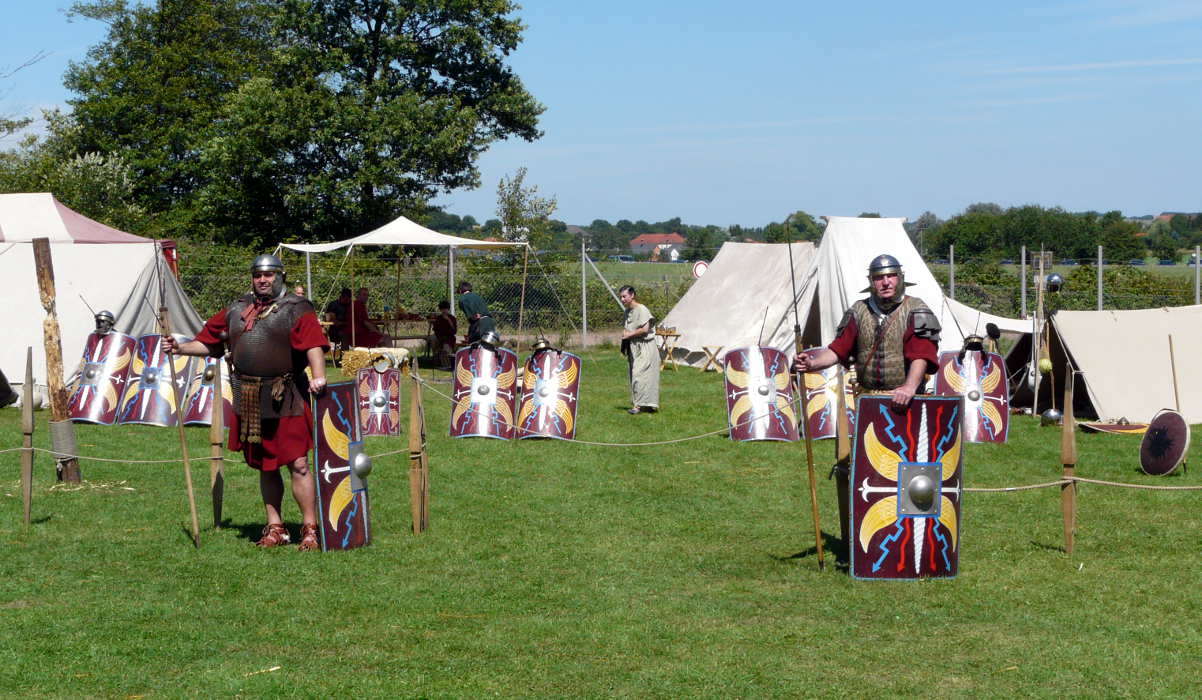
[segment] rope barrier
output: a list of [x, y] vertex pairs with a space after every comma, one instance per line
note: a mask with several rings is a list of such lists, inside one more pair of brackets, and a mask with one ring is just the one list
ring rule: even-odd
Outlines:
[[1202, 486], [1165, 486], [1134, 484], [1121, 482], [1116, 482], [1073, 476], [1071, 477], [1066, 477], [1066, 480], [1092, 484], [1134, 489], [1170, 491], [1193, 491], [1202, 490]]
[[966, 492], [991, 493], [1004, 493], [1031, 490], [1056, 486], [1062, 486], [1071, 481], [1068, 479], [1060, 479], [1055, 481], [1037, 484], [1008, 487], [966, 487], [962, 490]]

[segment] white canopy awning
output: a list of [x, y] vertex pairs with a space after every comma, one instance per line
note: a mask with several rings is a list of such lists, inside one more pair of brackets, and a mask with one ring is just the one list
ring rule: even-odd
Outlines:
[[485, 241], [442, 234], [422, 226], [402, 216], [373, 231], [345, 240], [319, 244], [280, 243], [282, 247], [298, 251], [312, 253], [327, 252], [352, 246], [385, 245], [437, 246], [482, 249], [527, 245], [522, 242]]

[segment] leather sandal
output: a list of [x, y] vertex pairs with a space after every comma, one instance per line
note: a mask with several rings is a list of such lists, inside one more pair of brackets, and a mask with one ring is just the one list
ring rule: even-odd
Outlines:
[[298, 551], [315, 551], [320, 549], [320, 545], [318, 537], [318, 529], [316, 524], [302, 524], [300, 534], [300, 541], [298, 547]]
[[290, 543], [290, 536], [286, 528], [283, 524], [268, 524], [263, 529], [262, 536], [256, 543], [259, 547], [266, 548], [272, 548]]

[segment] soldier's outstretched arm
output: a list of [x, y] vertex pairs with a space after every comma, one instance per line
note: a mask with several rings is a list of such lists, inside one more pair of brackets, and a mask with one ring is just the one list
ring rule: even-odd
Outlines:
[[793, 363], [793, 372], [804, 372], [819, 371], [835, 364], [838, 360], [837, 355], [827, 347], [820, 347], [798, 352]]
[[207, 345], [195, 340], [189, 341], [181, 344], [172, 336], [166, 335], [162, 337], [162, 346], [165, 352], [172, 354], [179, 354], [193, 356], [203, 356], [211, 354], [211, 350]]

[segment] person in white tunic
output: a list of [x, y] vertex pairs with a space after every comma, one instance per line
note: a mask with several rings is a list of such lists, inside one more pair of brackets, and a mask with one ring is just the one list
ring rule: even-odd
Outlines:
[[628, 413], [654, 412], [659, 409], [659, 377], [660, 361], [659, 352], [655, 342], [654, 319], [647, 307], [637, 301], [635, 289], [628, 284], [619, 289], [619, 299], [626, 308], [622, 338], [622, 351], [628, 358], [632, 405]]

